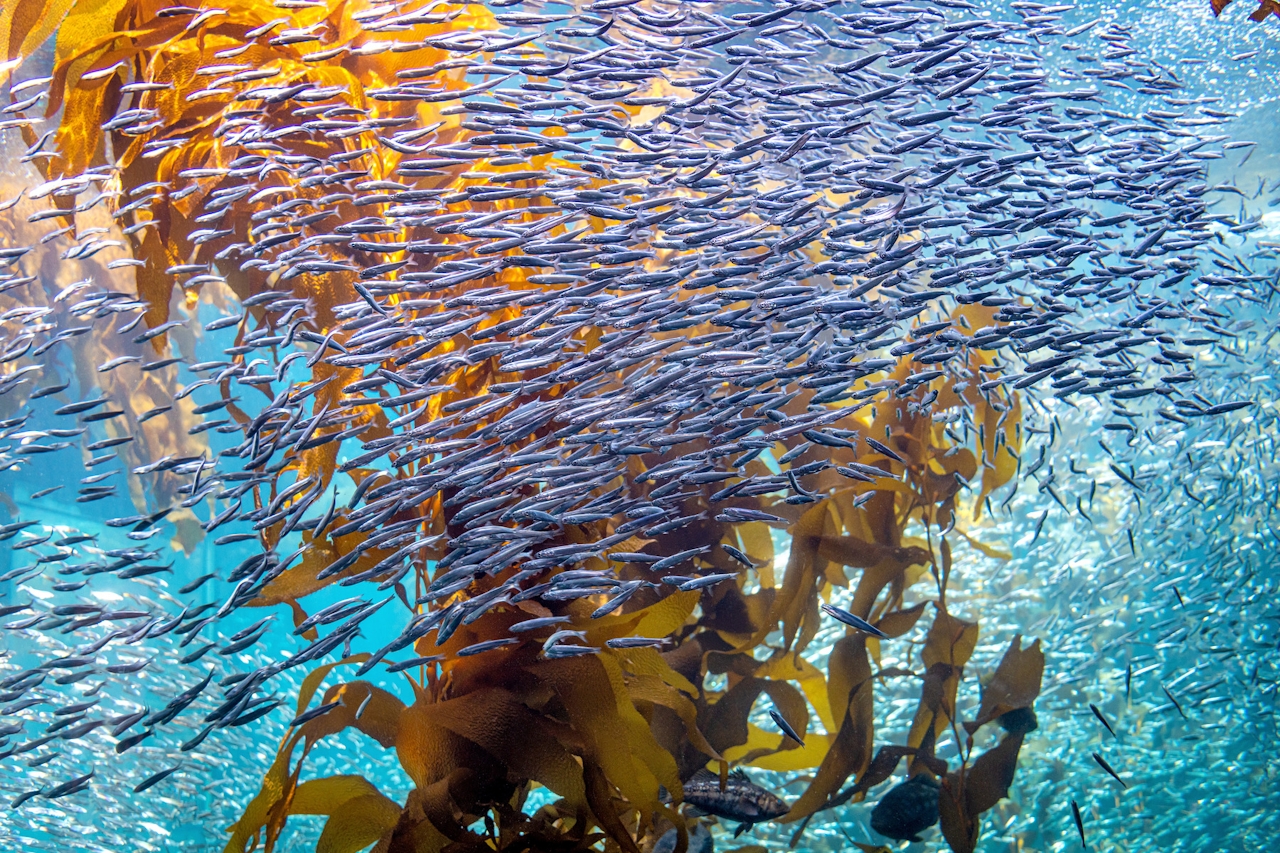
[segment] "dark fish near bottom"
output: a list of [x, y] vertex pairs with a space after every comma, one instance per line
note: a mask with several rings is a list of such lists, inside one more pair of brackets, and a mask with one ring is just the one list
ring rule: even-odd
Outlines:
[[[714, 853], [714, 841], [708, 827], [701, 823], [690, 827], [688, 834], [687, 853]], [[654, 845], [652, 853], [673, 853], [677, 844], [678, 836], [677, 830], [673, 827], [663, 834]]]
[[870, 818], [871, 828], [881, 835], [897, 840], [920, 841], [919, 834], [939, 821], [938, 801], [939, 784], [928, 775], [918, 775], [892, 788], [882, 797], [873, 810]]
[[740, 768], [729, 775], [725, 789], [721, 790], [719, 777], [703, 768], [683, 785], [684, 802], [702, 812], [741, 824], [734, 837], [748, 830], [756, 823], [775, 819], [789, 812], [789, 806], [777, 796], [751, 781]]

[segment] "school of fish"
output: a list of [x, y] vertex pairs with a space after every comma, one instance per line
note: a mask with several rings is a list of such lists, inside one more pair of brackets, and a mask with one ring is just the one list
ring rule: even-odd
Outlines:
[[[491, 2], [500, 30], [434, 37], [450, 59], [368, 83], [360, 108], [343, 86], [277, 80], [276, 70], [229, 58], [206, 74], [233, 102], [208, 117], [238, 158], [188, 177], [195, 243], [232, 240], [213, 263], [168, 262], [165, 274], [191, 292], [251, 269], [275, 288], [152, 323], [154, 306], [118, 278], [143, 265], [128, 250], [162, 184], [122, 198], [111, 165], [44, 182], [33, 165], [56, 154], [49, 128], [28, 116], [51, 82], [38, 54], [11, 72], [0, 122], [13, 222], [0, 236], [0, 340], [0, 486], [16, 500], [0, 536], [0, 782], [0, 834], [25, 850], [210, 850], [254, 791], [282, 733], [332, 709], [292, 710], [299, 679], [318, 663], [363, 650], [370, 679], [432, 663], [412, 650], [424, 636], [438, 644], [491, 608], [592, 598], [604, 617], [639, 593], [706, 589], [736, 578], [696, 551], [659, 556], [617, 549], [707, 520], [779, 522], [734, 500], [778, 492], [803, 505], [838, 449], [866, 460], [837, 467], [848, 480], [882, 476], [892, 448], [832, 424], [856, 411], [906, 402], [966, 441], [984, 427], [920, 390], [982, 350], [994, 359], [978, 389], [997, 409], [1015, 391], [1025, 403], [1017, 479], [984, 503], [1012, 558], [976, 568], [956, 599], [989, 618], [975, 660], [992, 662], [1011, 634], [1042, 637], [1050, 665], [1010, 799], [997, 808], [982, 850], [1256, 850], [1280, 833], [1275, 762], [1278, 611], [1275, 320], [1280, 252], [1261, 215], [1280, 199], [1277, 173], [1236, 180], [1269, 145], [1223, 134], [1231, 109], [1182, 78], [1196, 66], [1153, 60], [1123, 15], [1075, 21], [1075, 7], [1019, 0], [991, 10], [962, 0]], [[756, 770], [721, 789], [711, 776], [686, 782], [685, 801], [724, 821], [717, 842], [746, 827], [769, 849], [789, 849], [792, 827], [769, 827], [799, 780]], [[313, 537], [370, 534], [318, 572], [334, 577], [375, 547], [391, 555], [341, 581], [341, 595], [300, 621], [245, 606], [301, 558]], [[887, 785], [862, 804], [827, 813], [804, 831], [801, 849], [834, 850], [929, 835], [929, 814], [871, 816]], [[529, 619], [459, 655], [536, 642], [547, 659], [597, 653], [554, 615]], [[453, 14], [449, 4], [369, 3], [360, 16], [366, 50], [412, 52], [396, 35], [419, 18]], [[264, 502], [253, 499], [287, 462], [317, 447], [333, 451], [339, 471], [370, 472], [345, 490], [303, 473]], [[356, 282], [326, 328], [288, 282], [343, 274]], [[502, 379], [423, 418], [452, 373], [494, 358]], [[372, 103], [440, 105], [470, 133], [444, 138], [408, 113], [380, 122]], [[101, 381], [141, 387], [163, 375], [182, 379], [147, 412], [123, 411]], [[152, 456], [141, 425], [182, 413], [192, 453]], [[393, 518], [435, 499], [464, 507], [444, 533]], [[605, 540], [546, 546], [569, 526], [613, 518], [619, 532]], [[815, 646], [872, 626], [832, 602]], [[65, 360], [79, 337], [120, 339], [111, 360], [88, 365]], [[103, 123], [124, 133], [164, 119], [127, 100]], [[438, 551], [429, 586], [406, 593], [402, 583], [422, 550]], [[168, 546], [180, 521], [210, 535], [189, 558]], [[460, 190], [435, 179], [477, 159], [494, 167]], [[63, 227], [68, 199], [78, 215], [111, 212], [107, 228]], [[887, 732], [905, 728], [912, 699], [878, 709]], [[370, 150], [316, 155], [353, 135], [377, 140]], [[387, 413], [385, 435], [361, 441], [369, 408]], [[507, 583], [472, 596], [474, 582], [518, 565]], [[165, 13], [203, 27], [208, 9], [173, 6]], [[314, 759], [341, 773], [352, 741]], [[94, 517], [146, 491], [149, 509]], [[394, 175], [372, 173], [379, 146], [395, 157]], [[314, 826], [290, 834], [289, 849], [312, 849]], [[279, 128], [262, 117], [283, 103], [296, 123]], [[882, 377], [907, 355], [915, 371], [904, 381]], [[467, 89], [434, 87], [443, 72], [465, 74]], [[778, 712], [760, 723], [803, 743]], [[311, 38], [275, 26], [242, 38]], [[798, 435], [806, 441], [776, 460], [769, 449]], [[336, 392], [328, 385], [350, 368], [363, 372]], [[77, 486], [60, 488], [55, 470], [76, 470]], [[338, 204], [365, 211], [335, 227]], [[259, 533], [284, 523], [271, 549]], [[617, 648], [661, 642], [621, 636]], [[761, 457], [772, 474], [745, 473]], [[602, 556], [614, 569], [580, 569]]]

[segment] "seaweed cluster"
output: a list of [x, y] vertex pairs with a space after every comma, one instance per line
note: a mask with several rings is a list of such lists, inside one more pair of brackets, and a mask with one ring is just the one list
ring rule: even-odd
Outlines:
[[[857, 11], [825, 3], [700, 10], [605, 0], [567, 11], [437, 3], [359, 4], [240, 0], [213, 9], [108, 0], [51, 3], [0, 19], [9, 71], [45, 61], [51, 74], [11, 82], [7, 120], [43, 180], [7, 205], [3, 389], [10, 436], [48, 402], [80, 432], [29, 436], [3, 460], [15, 469], [69, 437], [128, 459], [127, 496], [87, 476], [76, 501], [132, 500], [137, 513], [105, 522], [144, 543], [167, 518], [185, 551], [216, 530], [219, 546], [254, 543], [241, 564], [183, 583], [180, 596], [216, 584], [218, 601], [172, 613], [75, 609], [20, 618], [10, 631], [86, 630], [128, 622], [78, 659], [124, 643], [176, 638], [182, 667], [222, 656], [158, 711], [85, 721], [130, 749], [180, 716], [206, 689], [223, 691], [182, 751], [286, 707], [293, 718], [257, 793], [231, 828], [227, 851], [275, 850], [291, 816], [325, 815], [318, 851], [649, 850], [674, 830], [677, 853], [699, 832], [680, 806], [686, 782], [710, 768], [728, 791], [731, 767], [808, 774], [803, 792], [777, 820], [801, 834], [817, 815], [864, 799], [906, 761], [908, 810], [872, 824], [906, 839], [937, 820], [956, 853], [976, 850], [982, 817], [1008, 792], [1045, 672], [1041, 644], [1015, 638], [987, 684], [974, 720], [960, 720], [956, 696], [979, 637], [979, 617], [947, 603], [965, 557], [1008, 557], [982, 539], [993, 496], [1020, 474], [1026, 397], [1105, 399], [1134, 421], [1145, 397], [1167, 421], [1224, 415], [1249, 402], [1195, 397], [1192, 348], [1226, 332], [1179, 289], [1210, 232], [1199, 140], [1170, 118], [1118, 125], [1094, 88], [1055, 89], [1017, 44], [1050, 26], [1034, 14], [1010, 25], [893, 7]], [[25, 584], [53, 565], [60, 576], [136, 581], [170, 570], [142, 546], [86, 557], [70, 539], [5, 578]], [[380, 792], [375, 773], [311, 776], [307, 759], [323, 741], [354, 730], [397, 761], [414, 786], [402, 803]], [[876, 694], [889, 682], [918, 684], [918, 702], [904, 743], [877, 738]], [[36, 357], [69, 346], [81, 399], [54, 380], [30, 389]], [[292, 627], [261, 619], [188, 651], [187, 645], [258, 608], [287, 608]], [[829, 648], [814, 648], [829, 603], [853, 625]], [[44, 662], [4, 681], [8, 702], [43, 681]], [[22, 796], [60, 799], [90, 784], [81, 776]], [[282, 654], [240, 669], [241, 653], [278, 638]], [[292, 702], [269, 692], [285, 673], [307, 671]], [[1142, 86], [1172, 94], [1176, 79], [1137, 67]], [[1262, 278], [1235, 270], [1210, 285], [1245, 290]], [[198, 362], [195, 349], [232, 335], [219, 360]], [[981, 751], [977, 733], [995, 722], [1005, 734]], [[786, 726], [761, 726], [762, 696]], [[555, 799], [526, 809], [537, 786]], [[1130, 356], [1156, 352], [1140, 374]]]

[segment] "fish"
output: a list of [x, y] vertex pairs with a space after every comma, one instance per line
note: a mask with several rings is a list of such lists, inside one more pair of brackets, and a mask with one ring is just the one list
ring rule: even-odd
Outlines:
[[1187, 718], [1180, 704], [1172, 693], [1166, 686], [1162, 684], [1161, 688], [1173, 706], [1178, 712], [1183, 719]]
[[786, 736], [803, 747], [804, 745], [804, 740], [776, 708], [769, 710], [769, 716], [782, 732]]
[[879, 638], [888, 638], [888, 636], [878, 628], [855, 615], [834, 605], [825, 603], [821, 605], [821, 610], [838, 621], [866, 634]]
[[[458, 26], [449, 9], [331, 9], [341, 27], [296, 30], [291, 9], [250, 22], [179, 5], [139, 18], [136, 45], [194, 43], [217, 26], [219, 56], [197, 60], [176, 120], [154, 100], [175, 85], [140, 58], [86, 66], [78, 97], [119, 90], [91, 112], [114, 141], [78, 168], [55, 97], [63, 78], [15, 57], [0, 126], [27, 134], [0, 203], [0, 473], [8, 477], [0, 608], [9, 657], [0, 659], [0, 708], [19, 728], [1, 736], [17, 806], [90, 768], [99, 774], [77, 800], [18, 810], [13, 827], [101, 850], [137, 846], [139, 818], [172, 827], [157, 796], [129, 798], [131, 781], [187, 752], [193, 765], [236, 754], [210, 816], [188, 818], [213, 837], [262, 786], [262, 739], [308, 670], [362, 653], [357, 672], [411, 698], [542, 644], [540, 657], [630, 668], [690, 652], [695, 637], [753, 636], [767, 586], [785, 596], [794, 565], [826, 561], [814, 580], [824, 606], [796, 617], [805, 662], [818, 669], [851, 628], [901, 657], [876, 677], [876, 733], [902, 718], [923, 624], [896, 646], [885, 631], [927, 598], [946, 605], [943, 575], [894, 586], [894, 601], [857, 602], [842, 584], [876, 570], [957, 572], [983, 594], [951, 609], [983, 623], [970, 666], [986, 672], [996, 629], [1036, 633], [1050, 650], [1042, 699], [996, 716], [1005, 741], [1037, 732], [1037, 758], [1019, 761], [1019, 803], [1048, 802], [1049, 764], [1082, 777], [1093, 724], [1077, 713], [1081, 695], [1110, 691], [1123, 662], [1127, 709], [1148, 714], [1117, 748], [1166, 772], [1171, 797], [1230, 801], [1239, 812], [1206, 842], [1185, 826], [1107, 827], [1125, 848], [1253, 847], [1278, 829], [1262, 791], [1243, 784], [1266, 760], [1225, 738], [1264, 743], [1274, 718], [1269, 566], [1276, 421], [1270, 403], [1276, 277], [1275, 178], [1237, 135], [1270, 115], [1262, 57], [1225, 25], [1185, 58], [1184, 19], [1093, 19], [1083, 11], [1026, 2], [979, 11], [959, 0], [920, 9], [892, 3], [667, 7], [611, 0], [580, 9], [490, 7], [491, 24]], [[955, 499], [918, 532], [938, 561], [888, 549], [881, 502], [927, 456], [933, 488]], [[349, 590], [297, 600], [292, 620], [262, 621], [259, 606], [302, 575]], [[699, 601], [686, 629], [620, 628], [636, 611], [665, 599]], [[1045, 848], [1065, 829], [1052, 814], [1023, 810], [1003, 830]], [[795, 533], [805, 511], [835, 508], [844, 532]], [[865, 426], [897, 412], [924, 419], [917, 435]], [[848, 812], [834, 799], [804, 827], [827, 834]], [[173, 800], [203, 804], [195, 771], [175, 776]], [[338, 709], [320, 699], [291, 719], [300, 728]], [[798, 742], [774, 707], [751, 720]], [[1146, 694], [1141, 676], [1156, 671], [1168, 704]], [[990, 495], [986, 479], [1008, 469], [1014, 485]], [[291, 57], [284, 64], [245, 59], [249, 49]], [[324, 76], [340, 61], [348, 86]], [[928, 456], [945, 435], [955, 453]]]
[[142, 793], [179, 770], [182, 764], [180, 764], [164, 769], [150, 775], [134, 786], [133, 793]]
[[[691, 853], [714, 853], [714, 841], [711, 831], [704, 823], [697, 823], [688, 830], [688, 841], [687, 850]], [[673, 827], [662, 834], [654, 844], [653, 853], [671, 853], [675, 850], [678, 838], [678, 831]]]
[[720, 777], [703, 768], [683, 784], [683, 797], [686, 804], [701, 812], [739, 824], [735, 837], [752, 829], [755, 824], [773, 820], [786, 814], [790, 807], [777, 796], [753, 782], [741, 768], [730, 773], [722, 789]]
[[1096, 705], [1090, 702], [1089, 707], [1094, 715], [1112, 735], [1115, 739], [1117, 736], [1113, 728]]
[[1073, 816], [1078, 833], [1080, 837], [1083, 849], [1087, 849], [1087, 843], [1080, 809], [1074, 798], [1070, 802]]
[[58, 799], [84, 790], [89, 787], [89, 783], [95, 774], [91, 771], [88, 773], [74, 778], [45, 791], [40, 792], [41, 797], [51, 800]]
[[1127, 783], [1124, 782], [1110, 765], [1102, 756], [1095, 752], [1091, 754], [1096, 763], [1113, 778], [1122, 785], [1123, 788], [1127, 789]]
[[939, 821], [939, 784], [926, 774], [919, 774], [895, 786], [880, 797], [871, 813], [870, 822], [871, 828], [880, 835], [897, 840], [920, 841], [920, 834]]

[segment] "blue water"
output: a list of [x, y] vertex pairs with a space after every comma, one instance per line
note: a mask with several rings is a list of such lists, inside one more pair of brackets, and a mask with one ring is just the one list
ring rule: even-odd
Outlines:
[[[1259, 401], [1259, 412], [1186, 438], [1144, 445], [1136, 467], [1152, 477], [1147, 503], [1128, 501], [1098, 443], [1107, 408], [1091, 400], [1072, 406], [1049, 399], [1038, 414], [1062, 431], [1053, 456], [1060, 471], [1071, 464], [1108, 484], [1094, 504], [1095, 524], [1067, 516], [1030, 481], [998, 516], [970, 532], [1011, 552], [1008, 562], [963, 547], [965, 571], [950, 596], [954, 610], [982, 615], [982, 633], [961, 696], [961, 716], [976, 707], [979, 686], [1015, 635], [1042, 638], [1048, 656], [1037, 731], [1026, 740], [1010, 797], [986, 815], [980, 850], [990, 853], [1079, 850], [1068, 802], [1074, 797], [1084, 812], [1091, 849], [1138, 851], [1254, 851], [1272, 844], [1280, 827], [1274, 704], [1276, 622], [1260, 618], [1280, 587], [1275, 567], [1280, 532], [1274, 518], [1280, 486], [1274, 453], [1280, 391], [1275, 304], [1222, 304], [1241, 335], [1203, 366], [1219, 387]], [[28, 768], [14, 756], [0, 764], [0, 791], [6, 799], [60, 777], [40, 775], [78, 764], [95, 769], [93, 797], [31, 802], [21, 810], [0, 810], [0, 847], [17, 850], [215, 850], [257, 787], [288, 724], [301, 671], [292, 669], [272, 684], [287, 705], [249, 727], [216, 730], [200, 749], [184, 752], [178, 746], [201, 729], [193, 720], [120, 757], [100, 735], [61, 745], [62, 756], [42, 768]], [[1211, 164], [1210, 182], [1230, 182], [1247, 196], [1222, 193], [1214, 208], [1261, 226], [1222, 245], [1274, 271], [1280, 228], [1280, 18], [1252, 24], [1250, 0], [1238, 0], [1217, 20], [1203, 1], [1077, 5], [1062, 18], [1066, 28], [1098, 18], [1129, 27], [1133, 46], [1174, 72], [1188, 87], [1180, 94], [1234, 115], [1208, 132], [1257, 143]], [[130, 543], [106, 520], [139, 514], [120, 459], [95, 466], [93, 474], [115, 469], [116, 495], [90, 503], [73, 502], [86, 461], [76, 444], [0, 474], [0, 521], [40, 519], [8, 546], [32, 535], [84, 533], [111, 549], [132, 545], [156, 550], [173, 570], [128, 582], [100, 573], [78, 595], [110, 608], [144, 600], [176, 614], [183, 606], [220, 605], [232, 588], [219, 580], [183, 596], [176, 590], [207, 572], [222, 575], [257, 552], [253, 541], [214, 547], [210, 536], [184, 551], [176, 524], [161, 521], [153, 538]], [[793, 826], [762, 825], [737, 842], [718, 832], [718, 849], [758, 843], [772, 850], [851, 850], [850, 841], [884, 843], [867, 829], [872, 800], [821, 814], [792, 848]], [[352, 732], [328, 738], [308, 757], [307, 776], [360, 772], [401, 803], [412, 786], [393, 756]], [[107, 681], [101, 694], [157, 707], [218, 656], [212, 652], [196, 666], [175, 665], [190, 650], [168, 640], [143, 672]], [[277, 622], [262, 643], [220, 662], [246, 672], [298, 649], [287, 609], [240, 608], [203, 641], [224, 640], [270, 613]], [[64, 400], [88, 399], [99, 391], [67, 348], [55, 347], [40, 361], [32, 385], [71, 380]], [[877, 693], [877, 744], [905, 740], [916, 696], [905, 687]], [[1065, 85], [1087, 85], [1072, 57], [1098, 49], [1087, 33], [1075, 39], [1081, 50], [1062, 50], [1059, 38], [1029, 46]], [[1188, 650], [1185, 637], [1234, 612], [1240, 614], [1233, 653], [1207, 656]], [[23, 668], [64, 651], [40, 635], [0, 634], [6, 667]], [[209, 287], [193, 308], [175, 299], [176, 318], [201, 325], [226, 314], [228, 293]], [[314, 850], [323, 818], [292, 818], [277, 850]], [[186, 362], [219, 361], [235, 336], [228, 329], [192, 338]], [[0, 582], [0, 603], [53, 597], [49, 572], [40, 580]], [[398, 634], [404, 622], [398, 617], [366, 624], [356, 649], [374, 650]], [[752, 778], [790, 799], [804, 791], [805, 774], [758, 771]], [[140, 778], [181, 760], [184, 771], [142, 795], [127, 793]], [[1112, 88], [1109, 108], [1134, 113], [1150, 108], [1150, 97]], [[1193, 454], [1203, 506], [1184, 502], [1178, 487]], [[820, 668], [842, 628], [829, 624], [811, 646], [809, 659]], [[1099, 771], [1090, 754], [1102, 749], [1130, 784], [1124, 791]], [[46, 407], [34, 407], [24, 431], [65, 427]], [[209, 460], [239, 441], [215, 429], [203, 433]], [[333, 586], [307, 599], [309, 613], [354, 593]], [[1120, 725], [1118, 742], [1094, 723], [1090, 701]], [[408, 701], [404, 680], [378, 671], [368, 677]], [[14, 166], [5, 176], [5, 188], [38, 182], [28, 167]], [[982, 3], [980, 15], [1008, 18], [1020, 4]], [[911, 666], [914, 645], [881, 659], [882, 667]], [[0, 543], [0, 576], [21, 565], [16, 552]], [[1185, 719], [1159, 685], [1199, 689], [1181, 695]], [[937, 746], [940, 758], [955, 759], [962, 746], [949, 737]], [[934, 829], [914, 852], [946, 848]], [[179, 365], [174, 381], [181, 386], [204, 377]], [[1155, 667], [1135, 678], [1125, 699], [1125, 668]], [[220, 526], [217, 536], [253, 531], [248, 522]], [[785, 565], [786, 536], [775, 535], [776, 566]], [[219, 398], [213, 386], [191, 395], [196, 405]], [[338, 477], [340, 505], [353, 494], [349, 478]], [[359, 444], [346, 443], [339, 464], [360, 453]], [[531, 813], [546, 797], [536, 790], [524, 809]], [[94, 542], [77, 545], [78, 555], [92, 560]], [[764, 702], [755, 708], [759, 726], [769, 727]], [[978, 748], [994, 745], [995, 734], [983, 730]], [[1240, 564], [1254, 568], [1248, 582], [1238, 582]], [[62, 490], [34, 501], [31, 494], [55, 486]], [[200, 520], [210, 517], [208, 502], [193, 508]], [[8, 153], [20, 146], [9, 132]], [[281, 555], [301, 544], [281, 543]]]

